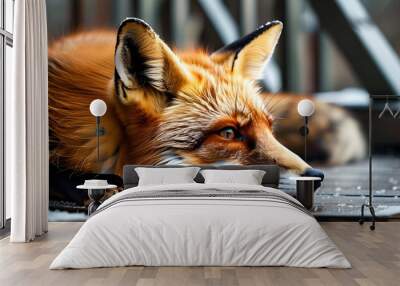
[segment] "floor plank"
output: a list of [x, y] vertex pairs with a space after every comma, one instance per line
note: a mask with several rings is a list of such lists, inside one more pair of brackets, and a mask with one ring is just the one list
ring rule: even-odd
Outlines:
[[383, 286], [400, 285], [400, 222], [396, 221], [378, 223], [376, 231], [369, 231], [368, 224], [361, 226], [354, 222], [327, 222], [321, 223], [331, 238], [345, 254], [352, 264], [353, 269], [314, 269], [279, 267], [129, 267], [75, 270], [63, 270], [51, 271], [47, 269], [51, 262], [78, 230], [83, 223], [75, 222], [50, 223], [49, 233], [29, 244], [10, 244], [8, 238], [0, 240], [0, 285], [4, 286], [67, 285], [82, 285], [86, 286], [97, 285], [176, 286], [184, 285], [203, 286], [225, 285], [230, 286], [301, 285], [308, 286], [328, 285]]

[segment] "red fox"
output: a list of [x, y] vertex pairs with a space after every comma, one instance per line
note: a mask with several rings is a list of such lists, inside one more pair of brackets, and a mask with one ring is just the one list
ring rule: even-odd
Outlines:
[[[172, 51], [144, 21], [130, 17], [122, 23], [117, 33], [110, 31], [96, 31], [74, 34], [55, 42], [49, 49], [49, 110], [51, 134], [55, 141], [51, 157], [68, 168], [85, 172], [110, 172], [121, 175], [123, 164], [261, 164], [272, 162], [300, 174], [323, 176], [321, 172], [312, 168], [290, 149], [302, 150], [302, 140], [296, 129], [289, 133], [300, 119], [295, 110], [299, 97], [261, 93], [257, 82], [277, 43], [282, 29], [282, 23], [278, 21], [269, 22], [243, 38], [211, 54], [201, 50], [178, 52]], [[341, 128], [331, 126], [333, 119], [325, 110], [339, 115], [338, 121], [346, 121], [355, 135], [359, 135], [359, 130], [354, 120], [340, 109], [316, 102], [317, 110], [322, 110], [321, 120], [311, 121], [311, 145], [315, 144], [319, 136], [328, 136], [322, 133], [329, 128]], [[104, 132], [100, 139], [100, 160], [97, 161], [95, 121], [89, 111], [89, 103], [96, 98], [104, 99], [109, 109], [101, 121]], [[277, 113], [288, 116], [276, 136], [272, 131]], [[356, 154], [348, 156], [345, 161], [362, 156], [361, 151]], [[288, 103], [275, 106], [282, 97], [288, 99]], [[335, 139], [336, 130], [329, 130]], [[328, 146], [327, 154], [334, 149]]]

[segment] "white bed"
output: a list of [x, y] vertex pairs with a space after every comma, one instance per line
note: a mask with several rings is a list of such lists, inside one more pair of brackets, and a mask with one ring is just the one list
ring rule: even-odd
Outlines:
[[68, 245], [51, 264], [50, 269], [108, 267], [135, 265], [158, 266], [279, 266], [348, 268], [352, 266], [327, 235], [316, 220], [303, 209], [296, 200], [283, 192], [273, 188], [253, 185], [223, 184], [192, 184], [145, 186], [130, 188], [112, 197], [103, 203], [95, 214], [86, 222]]

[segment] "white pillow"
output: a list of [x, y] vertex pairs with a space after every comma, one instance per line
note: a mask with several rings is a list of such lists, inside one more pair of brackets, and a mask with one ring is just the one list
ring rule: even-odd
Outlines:
[[223, 183], [244, 184], [257, 185], [261, 185], [264, 176], [266, 172], [261, 170], [223, 170], [208, 169], [200, 171], [205, 180], [205, 184], [214, 183]]
[[139, 178], [138, 186], [155, 185], [176, 184], [195, 183], [194, 179], [201, 168], [197, 167], [188, 167], [166, 168], [154, 168], [138, 167], [134, 169], [137, 173]]

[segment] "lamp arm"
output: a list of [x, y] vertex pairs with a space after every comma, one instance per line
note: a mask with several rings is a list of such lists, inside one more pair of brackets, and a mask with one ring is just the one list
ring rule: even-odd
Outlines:
[[100, 129], [100, 116], [96, 116], [96, 128], [97, 144], [97, 160], [99, 163], [100, 151], [99, 153], [99, 149], [100, 143], [99, 145]]
[[304, 119], [305, 128], [304, 131], [304, 161], [308, 162], [307, 161], [307, 137], [309, 132], [308, 125], [308, 116], [305, 116]]

